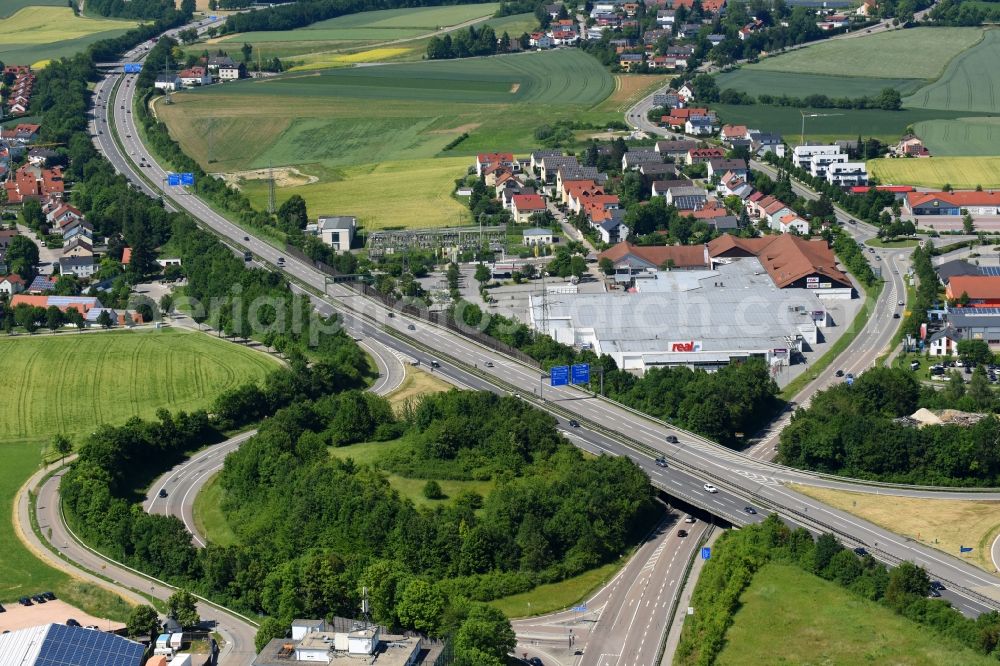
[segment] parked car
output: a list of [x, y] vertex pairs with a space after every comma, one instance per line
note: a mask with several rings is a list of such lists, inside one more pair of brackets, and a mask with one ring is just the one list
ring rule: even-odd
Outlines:
[[42, 594], [47, 600], [54, 600], [56, 599], [56, 595], [52, 592], [48, 591]]
[[718, 492], [717, 488], [714, 485], [707, 483], [703, 485], [703, 489], [707, 492], [713, 494], [714, 494]]
[[19, 603], [23, 606], [29, 606], [33, 605], [31, 600], [29, 597], [25, 596], [19, 599]]
[[81, 624], [76, 620], [72, 618], [68, 618], [70, 619], [67, 619], [65, 624], [68, 626], [73, 627], [81, 627]]
[[655, 464], [660, 467], [664, 468], [668, 467], [668, 463], [667, 461], [664, 457], [660, 457], [655, 460]]
[[847, 373], [845, 379], [848, 380], [853, 381], [854, 379], [854, 375], [851, 373]]

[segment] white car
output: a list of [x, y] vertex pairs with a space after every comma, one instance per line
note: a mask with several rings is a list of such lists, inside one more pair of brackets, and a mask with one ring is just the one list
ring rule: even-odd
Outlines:
[[706, 483], [703, 487], [704, 490], [709, 493], [714, 494], [718, 492], [717, 488], [713, 485], [708, 483]]

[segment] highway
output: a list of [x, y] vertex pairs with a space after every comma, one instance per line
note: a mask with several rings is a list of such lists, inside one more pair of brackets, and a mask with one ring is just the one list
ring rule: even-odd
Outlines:
[[[126, 81], [114, 102], [107, 106], [105, 113], [120, 130], [127, 155], [122, 155], [104, 131], [102, 149], [117, 168], [137, 181], [140, 170], [161, 187], [176, 206], [183, 209], [236, 247], [249, 247], [258, 259], [274, 267], [283, 262], [282, 270], [294, 281], [326, 295], [323, 309], [340, 313], [348, 327], [407, 355], [426, 360], [437, 358], [449, 371], [465, 374], [466, 384], [476, 388], [514, 392], [565, 418], [576, 417], [588, 430], [581, 429], [601, 451], [630, 456], [649, 470], [653, 484], [738, 524], [742, 519], [742, 507], [748, 502], [779, 510], [785, 517], [818, 530], [833, 530], [851, 545], [864, 545], [889, 561], [910, 559], [928, 568], [933, 577], [949, 582], [968, 595], [969, 610], [997, 603], [977, 601], [976, 593], [1000, 600], [996, 587], [1000, 580], [958, 559], [904, 540], [860, 519], [844, 514], [784, 488], [781, 482], [788, 481], [866, 489], [843, 481], [822, 480], [816, 475], [754, 460], [689, 433], [682, 432], [609, 401], [595, 398], [577, 388], [544, 386], [540, 371], [473, 343], [469, 339], [423, 321], [391, 314], [385, 307], [340, 284], [327, 287], [324, 275], [307, 263], [291, 257], [216, 213], [197, 197], [178, 187], [164, 187], [165, 173], [139, 140], [131, 110], [136, 90]], [[671, 460], [671, 478], [664, 478], [661, 471], [650, 469], [651, 453], [666, 454]], [[727, 494], [710, 495], [701, 488], [708, 481]], [[671, 433], [679, 437], [680, 445], [667, 444], [664, 438]], [[904, 489], [898, 492], [938, 496], [933, 492]], [[121, 79], [123, 75], [110, 75], [102, 87]], [[135, 165], [141, 161], [153, 166], [141, 169]], [[486, 360], [493, 362], [493, 368], [483, 368]], [[728, 505], [721, 497], [730, 497]]]

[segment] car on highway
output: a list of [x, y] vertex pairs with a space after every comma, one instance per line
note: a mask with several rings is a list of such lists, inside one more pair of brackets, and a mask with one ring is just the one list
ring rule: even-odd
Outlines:
[[845, 373], [844, 372], [842, 369], [838, 369], [835, 374], [836, 377], [843, 377]]
[[668, 463], [667, 461], [664, 457], [660, 457], [655, 460], [655, 464], [660, 467], [664, 468], [668, 467]]
[[436, 360], [431, 360], [430, 365], [433, 368], [441, 368], [440, 363]]
[[681, 529], [677, 531], [677, 536], [681, 538], [688, 537], [688, 533], [685, 529]]
[[867, 550], [865, 548], [861, 547], [857, 547], [853, 549], [853, 552], [857, 555], [862, 557], [868, 554]]
[[898, 313], [894, 313], [893, 315], [893, 319], [900, 319], [901, 317], [902, 316]]
[[486, 361], [484, 365], [487, 368], [492, 368], [494, 367], [494, 363], [491, 361]]
[[749, 515], [756, 515], [757, 511], [751, 506], [748, 505], [743, 508], [743, 511]]
[[570, 419], [567, 424], [571, 427], [576, 428], [580, 427], [580, 425], [578, 421], [574, 419]]
[[284, 257], [279, 256], [277, 259], [277, 263], [279, 266], [283, 266], [285, 262], [285, 261]]
[[707, 483], [703, 484], [703, 489], [707, 492], [711, 494], [714, 494], [718, 492], [718, 490], [714, 485]]
[[243, 239], [245, 242], [249, 242], [250, 240], [249, 236], [244, 236]]
[[901, 300], [897, 302], [899, 307], [903, 307], [905, 304], [905, 302]]
[[160, 489], [158, 496], [161, 498], [165, 498], [168, 496], [168, 492], [164, 489]]
[[688, 524], [693, 524], [697, 521], [696, 520], [692, 515], [689, 514], [684, 517], [684, 522]]
[[665, 437], [666, 442], [675, 444], [679, 443], [679, 442], [678, 438], [674, 435], [669, 435]]
[[853, 373], [847, 373], [845, 377], [846, 380], [852, 381], [854, 380], [854, 376]]

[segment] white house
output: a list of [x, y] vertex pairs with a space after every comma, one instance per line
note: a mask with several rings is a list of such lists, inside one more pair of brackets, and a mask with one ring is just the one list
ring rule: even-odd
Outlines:
[[685, 103], [689, 102], [695, 99], [695, 94], [693, 90], [689, 84], [684, 84], [677, 92], [678, 96], [683, 99]]
[[317, 221], [316, 232], [323, 242], [337, 251], [346, 251], [350, 249], [355, 235], [357, 224], [356, 218], [352, 216], [320, 216]]
[[237, 80], [245, 77], [245, 67], [241, 64], [233, 64], [231, 65], [220, 65], [217, 70], [219, 80], [224, 81]]
[[23, 292], [25, 288], [25, 282], [18, 274], [10, 274], [0, 278], [0, 293], [10, 296]]
[[522, 232], [524, 246], [546, 245], [550, 245], [556, 242], [556, 237], [551, 230], [536, 227], [527, 229]]
[[178, 90], [181, 86], [181, 79], [175, 74], [162, 74], [158, 75], [154, 84], [154, 87], [159, 90], [168, 91], [172, 92]]
[[181, 84], [188, 87], [212, 84], [212, 79], [206, 68], [198, 66], [194, 66], [178, 73]]
[[841, 148], [836, 145], [819, 145], [804, 144], [795, 147], [793, 151], [793, 161], [795, 165], [804, 170], [810, 170], [812, 167], [812, 158], [815, 156], [833, 156], [841, 154]]
[[861, 162], [848, 162], [844, 162], [834, 163], [829, 165], [826, 171], [826, 180], [832, 184], [842, 187], [867, 185], [868, 181], [868, 176], [865, 163]]
[[711, 116], [691, 116], [686, 121], [684, 127], [685, 134], [697, 136], [711, 135], [717, 128], [713, 119]]
[[60, 274], [65, 275], [72, 274], [81, 278], [85, 278], [89, 277], [95, 273], [97, 268], [94, 263], [93, 256], [64, 256], [59, 259]]
[[809, 233], [809, 223], [794, 213], [790, 213], [782, 216], [777, 223], [776, 230], [782, 233], [795, 232], [801, 235]]

